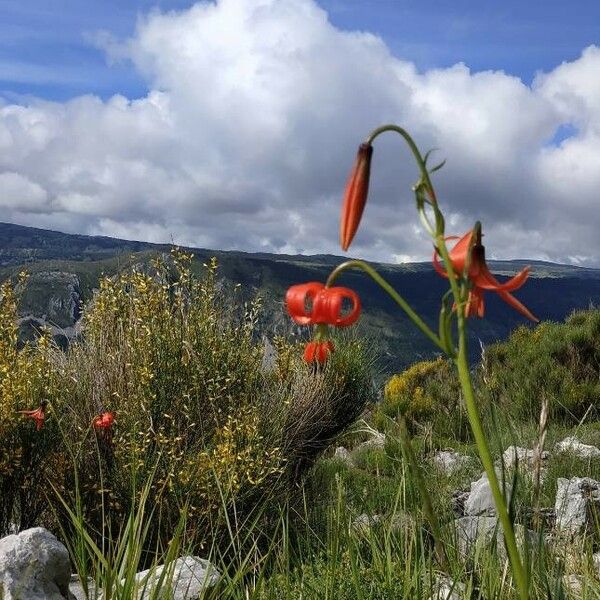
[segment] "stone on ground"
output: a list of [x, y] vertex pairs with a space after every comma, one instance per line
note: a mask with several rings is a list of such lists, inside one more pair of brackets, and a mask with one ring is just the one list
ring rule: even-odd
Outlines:
[[432, 587], [432, 593], [429, 597], [429, 600], [463, 600], [466, 589], [465, 591], [465, 585], [459, 582], [456, 582], [446, 575], [435, 575]]
[[[456, 537], [457, 549], [460, 556], [465, 559], [473, 555], [476, 549], [482, 546], [488, 546], [495, 542], [498, 554], [503, 560], [507, 558], [504, 540], [498, 518], [494, 516], [466, 516], [454, 521], [454, 525]], [[535, 534], [518, 523], [515, 527], [515, 533], [518, 545], [523, 546], [526, 535], [528, 544], [533, 544], [535, 539]]]
[[59, 540], [44, 528], [36, 527], [0, 539], [0, 599], [5, 600], [64, 600], [69, 597], [69, 584], [71, 573], [68, 551]]
[[[537, 458], [535, 450], [516, 446], [513, 445], [507, 448], [502, 455], [502, 461], [506, 469], [513, 468], [518, 465], [520, 467], [526, 469], [534, 469]], [[541, 456], [542, 465], [547, 460], [550, 452], [542, 451]], [[496, 462], [500, 467], [500, 460]]]
[[432, 460], [437, 469], [446, 475], [451, 475], [463, 468], [469, 466], [472, 462], [472, 458], [468, 456], [455, 451], [447, 450], [439, 451], [434, 454]]
[[571, 534], [578, 534], [594, 528], [600, 518], [600, 483], [590, 478], [582, 478], [576, 477], [569, 479], [561, 478], [557, 479], [557, 492], [555, 501], [556, 523], [556, 529]]
[[[471, 483], [471, 488], [469, 494], [464, 503], [464, 514], [467, 516], [492, 516], [496, 515], [496, 508], [487, 474], [483, 473], [479, 480]], [[510, 483], [506, 481], [504, 484], [504, 495], [509, 497], [512, 492]], [[501, 474], [499, 478], [501, 481]], [[502, 487], [502, 480], [500, 484]]]
[[[170, 583], [168, 592], [165, 591], [165, 597], [174, 600], [190, 600], [198, 598], [206, 588], [216, 585], [222, 574], [207, 560], [193, 556], [184, 556], [177, 559], [169, 568], [167, 575]], [[136, 574], [136, 581], [145, 586], [145, 591], [140, 600], [151, 599], [153, 587], [157, 585], [165, 566], [161, 565]]]
[[575, 456], [586, 459], [593, 458], [600, 458], [600, 449], [594, 446], [582, 443], [579, 439], [573, 436], [569, 436], [560, 442], [556, 444], [554, 448], [556, 452], [567, 452]]

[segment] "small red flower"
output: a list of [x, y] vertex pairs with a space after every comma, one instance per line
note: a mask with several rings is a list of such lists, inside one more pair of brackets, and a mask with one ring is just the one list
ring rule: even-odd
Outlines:
[[94, 417], [92, 423], [93, 427], [97, 430], [103, 430], [110, 429], [114, 422], [114, 413], [110, 412], [105, 412], [98, 416]]
[[[320, 282], [310, 282], [305, 284], [296, 285], [289, 288], [286, 294], [286, 306], [289, 314], [296, 323], [303, 325], [316, 325], [323, 324], [341, 327], [348, 326], [356, 322], [360, 314], [361, 308], [360, 300], [355, 291], [342, 287], [327, 288]], [[342, 313], [344, 299], [351, 301], [352, 309], [346, 314]]]
[[368, 143], [362, 143], [359, 148], [356, 159], [346, 186], [342, 208], [340, 224], [340, 243], [343, 250], [347, 250], [351, 243], [359, 226], [368, 195], [371, 161], [373, 150], [373, 146]]
[[307, 343], [304, 353], [304, 360], [309, 363], [316, 362], [320, 364], [324, 364], [328, 360], [329, 356], [334, 350], [334, 346], [331, 340], [325, 341], [312, 341]]
[[[481, 230], [479, 226], [459, 239], [449, 254], [452, 265], [457, 277], [463, 275], [468, 261], [468, 271], [467, 275], [473, 286], [469, 294], [465, 311], [465, 317], [473, 316], [484, 317], [484, 291], [494, 291], [506, 302], [525, 317], [535, 322], [540, 321], [529, 310], [510, 293], [522, 287], [529, 275], [529, 267], [525, 268], [512, 278], [504, 283], [500, 283], [489, 270], [485, 258], [485, 249], [481, 242]], [[437, 248], [433, 256], [433, 265], [436, 271], [444, 277], [448, 276], [439, 259]], [[450, 240], [459, 238], [453, 236], [445, 239]]]
[[47, 401], [43, 400], [41, 403], [39, 408], [31, 410], [22, 410], [17, 412], [33, 419], [36, 424], [36, 430], [38, 431], [42, 429], [44, 425], [46, 414]]

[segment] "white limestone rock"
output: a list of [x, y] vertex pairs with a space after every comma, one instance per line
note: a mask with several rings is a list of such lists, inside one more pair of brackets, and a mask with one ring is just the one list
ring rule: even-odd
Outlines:
[[[487, 474], [483, 473], [481, 477], [476, 481], [471, 483], [471, 488], [468, 496], [464, 503], [464, 514], [467, 516], [492, 516], [496, 515], [496, 508]], [[511, 484], [507, 480], [504, 484], [504, 495], [509, 497], [512, 492]], [[499, 478], [501, 481], [501, 474]], [[502, 480], [500, 484], [502, 487]]]
[[580, 478], [576, 477], [571, 479], [561, 478], [557, 479], [557, 492], [555, 500], [556, 528], [563, 532], [571, 534], [579, 534], [591, 529], [595, 526], [595, 521], [600, 513], [600, 482], [589, 478]]
[[[534, 469], [537, 458], [536, 458], [536, 450], [515, 446], [509, 446], [504, 452], [502, 456], [502, 462], [507, 469], [514, 468], [518, 465], [521, 469]], [[548, 451], [542, 451], [541, 456], [542, 465], [546, 462], [550, 455]], [[496, 465], [500, 466], [500, 462], [498, 460]]]
[[432, 587], [432, 593], [429, 597], [429, 600], [464, 600], [466, 589], [464, 583], [456, 582], [446, 575], [435, 575]]
[[[216, 585], [222, 576], [215, 566], [207, 560], [194, 556], [184, 556], [177, 559], [174, 564], [169, 567], [172, 579], [169, 575], [168, 581], [170, 582], [169, 590], [160, 595], [173, 600], [196, 600], [206, 588]], [[165, 566], [161, 565], [141, 572], [136, 575], [136, 580], [144, 591], [139, 600], [146, 600], [152, 597], [152, 590], [157, 584]]]
[[573, 436], [569, 436], [560, 442], [556, 444], [554, 448], [556, 452], [567, 452], [575, 456], [586, 459], [600, 458], [600, 449], [592, 445], [588, 445], [583, 443], [577, 438]]
[[451, 450], [437, 451], [433, 456], [432, 461], [435, 467], [440, 471], [446, 475], [451, 475], [459, 470], [472, 464], [473, 460], [471, 457]]
[[69, 585], [71, 574], [68, 552], [64, 545], [45, 528], [36, 527], [0, 539], [0, 599], [5, 600], [66, 600], [69, 596]]
[[[474, 554], [477, 548], [495, 543], [498, 554], [502, 559], [506, 559], [507, 557], [501, 526], [497, 517], [493, 516], [467, 516], [454, 521], [454, 526], [458, 553], [464, 559]], [[515, 534], [518, 545], [523, 546], [527, 540], [528, 545], [533, 545], [535, 540], [535, 534], [531, 531], [526, 529], [521, 525], [515, 525]]]

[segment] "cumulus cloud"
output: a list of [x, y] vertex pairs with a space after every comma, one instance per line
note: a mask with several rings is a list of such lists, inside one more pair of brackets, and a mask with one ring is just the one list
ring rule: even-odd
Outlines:
[[[133, 38], [119, 42], [105, 34], [96, 38], [112, 60], [129, 60], [146, 79], [149, 91], [144, 98], [130, 99], [118, 95], [106, 101], [87, 95], [62, 104], [34, 100], [22, 105], [0, 103], [0, 201], [4, 220], [70, 231], [220, 248], [296, 253], [338, 253], [337, 236], [341, 193], [358, 143], [374, 127], [387, 121], [405, 125], [422, 148], [436, 147], [448, 163], [434, 178], [454, 232], [461, 232], [482, 219], [490, 256], [536, 258], [600, 266], [598, 193], [600, 174], [600, 48], [586, 48], [579, 59], [538, 76], [530, 86], [502, 71], [472, 72], [464, 64], [419, 73], [413, 64], [393, 55], [381, 39], [369, 33], [337, 30], [314, 0], [220, 0], [216, 3], [200, 2], [187, 10], [165, 13], [153, 12], [140, 19]], [[373, 192], [352, 252], [371, 259], [397, 261], [429, 257], [429, 245], [416, 224], [410, 188], [418, 173], [406, 148], [389, 134], [377, 140], [373, 168]], [[552, 141], [558, 129], [569, 125], [574, 134], [556, 144]]]

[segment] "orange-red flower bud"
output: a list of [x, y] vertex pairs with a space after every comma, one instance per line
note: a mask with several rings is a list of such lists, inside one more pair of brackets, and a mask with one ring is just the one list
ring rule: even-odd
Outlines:
[[111, 428], [114, 422], [114, 413], [110, 412], [107, 412], [95, 417], [92, 423], [94, 428], [98, 430], [107, 429]]
[[349, 177], [346, 187], [342, 208], [340, 224], [340, 243], [343, 250], [347, 250], [351, 243], [359, 226], [362, 215], [366, 202], [368, 194], [371, 161], [373, 150], [373, 146], [367, 142], [360, 145], [354, 165]]
[[331, 340], [325, 341], [312, 341], [307, 343], [304, 353], [304, 360], [309, 363], [316, 362], [320, 364], [324, 364], [328, 360], [329, 356], [334, 350], [334, 346]]

